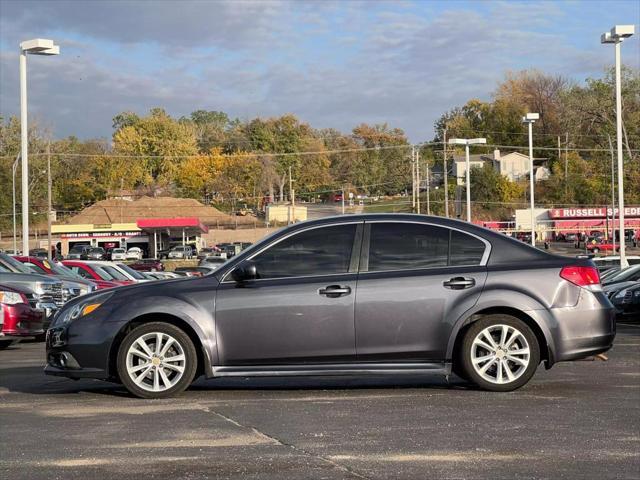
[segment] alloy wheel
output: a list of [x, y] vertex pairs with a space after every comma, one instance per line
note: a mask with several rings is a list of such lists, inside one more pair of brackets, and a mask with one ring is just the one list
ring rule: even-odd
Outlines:
[[529, 365], [531, 356], [530, 347], [523, 333], [512, 326], [504, 324], [495, 324], [480, 331], [473, 340], [471, 350], [471, 363], [476, 373], [485, 381], [495, 384], [507, 384], [513, 382], [523, 375]]
[[126, 358], [126, 365], [127, 373], [132, 381], [141, 389], [151, 392], [163, 392], [175, 386], [182, 378], [185, 372], [186, 364], [186, 358], [184, 348], [177, 339], [167, 333], [159, 332], [151, 332], [142, 335], [133, 342], [127, 351]]

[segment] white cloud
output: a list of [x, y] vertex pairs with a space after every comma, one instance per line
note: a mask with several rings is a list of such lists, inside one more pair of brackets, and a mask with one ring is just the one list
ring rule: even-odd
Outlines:
[[[179, 116], [200, 108], [222, 110], [241, 118], [293, 113], [317, 127], [335, 127], [346, 131], [362, 122], [386, 122], [404, 129], [414, 141], [430, 137], [434, 122], [441, 113], [474, 97], [487, 99], [506, 70], [537, 68], [579, 79], [595, 74], [611, 61], [612, 53], [604, 48], [583, 49], [572, 45], [561, 31], [551, 34], [550, 19], [563, 15], [551, 1], [538, 4], [506, 2], [494, 5], [486, 12], [459, 9], [458, 4], [437, 14], [419, 11], [420, 3], [386, 4], [362, 2], [154, 2], [151, 9], [148, 2], [42, 2], [36, 5], [5, 1], [0, 4], [0, 113], [9, 114], [18, 112], [17, 45], [20, 39], [47, 33], [61, 42], [64, 54], [51, 58], [29, 58], [29, 99], [32, 116], [47, 119], [58, 135], [111, 136], [111, 117], [123, 110], [143, 112], [158, 105]], [[627, 50], [638, 52], [637, 44], [628, 43]]]

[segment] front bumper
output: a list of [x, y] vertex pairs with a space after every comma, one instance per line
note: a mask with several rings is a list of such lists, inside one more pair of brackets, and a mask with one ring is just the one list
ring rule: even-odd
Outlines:
[[43, 334], [44, 330], [45, 315], [43, 311], [35, 309], [27, 304], [23, 304], [7, 305], [5, 304], [0, 307], [2, 311], [3, 322], [0, 326], [0, 338], [5, 339], [21, 339], [33, 337]]
[[114, 340], [126, 322], [102, 322], [102, 317], [109, 314], [108, 309], [99, 309], [95, 313], [80, 318], [64, 326], [54, 326], [47, 331], [46, 338], [46, 361], [45, 374], [49, 375], [62, 376], [74, 379], [83, 378], [107, 379], [112, 377], [109, 366], [110, 351]]

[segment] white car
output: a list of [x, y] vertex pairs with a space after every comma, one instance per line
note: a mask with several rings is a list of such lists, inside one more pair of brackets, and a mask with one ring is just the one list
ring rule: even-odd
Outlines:
[[174, 246], [170, 251], [168, 255], [168, 259], [189, 259], [193, 257], [193, 251], [191, 246]]
[[123, 248], [114, 248], [111, 252], [111, 260], [113, 261], [126, 260], [126, 250]]
[[129, 260], [141, 260], [143, 257], [143, 251], [138, 247], [133, 247], [129, 249], [128, 249], [126, 253], [126, 259]]
[[[601, 272], [609, 268], [614, 267], [620, 267], [620, 256], [605, 256], [601, 257], [592, 258], [592, 260], [596, 265], [596, 266]], [[626, 258], [630, 266], [640, 264], [640, 256], [627, 255]]]

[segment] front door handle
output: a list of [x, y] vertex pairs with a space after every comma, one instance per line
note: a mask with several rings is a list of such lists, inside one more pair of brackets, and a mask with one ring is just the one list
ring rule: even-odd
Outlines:
[[443, 281], [443, 286], [450, 289], [454, 290], [458, 290], [470, 288], [475, 286], [475, 280], [472, 278], [458, 277], [454, 277], [449, 280], [444, 282]]
[[335, 298], [339, 297], [343, 295], [349, 295], [351, 292], [351, 288], [348, 286], [330, 285], [324, 288], [318, 290], [319, 295], [325, 295], [330, 298]]

